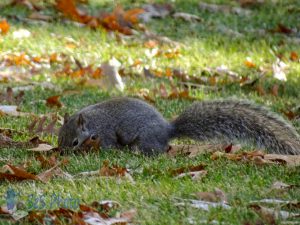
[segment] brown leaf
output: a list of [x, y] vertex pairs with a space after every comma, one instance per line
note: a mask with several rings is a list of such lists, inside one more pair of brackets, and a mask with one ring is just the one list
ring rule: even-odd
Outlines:
[[279, 23], [275, 29], [271, 30], [271, 32], [281, 33], [285, 34], [289, 34], [293, 33], [293, 30], [280, 23]]
[[244, 62], [245, 66], [249, 68], [255, 68], [256, 66], [251, 60], [247, 60], [245, 61]]
[[54, 149], [54, 147], [48, 144], [47, 144], [41, 143], [43, 144], [39, 144], [37, 147], [28, 149], [28, 151], [39, 152], [46, 152], [50, 151]]
[[300, 217], [300, 214], [291, 213], [286, 211], [282, 211], [277, 209], [273, 209], [261, 206], [257, 204], [250, 204], [249, 207], [255, 211], [267, 224], [276, 224], [276, 220], [280, 219], [283, 220], [290, 218]]
[[290, 53], [290, 59], [291, 61], [295, 61], [295, 62], [299, 61], [299, 57], [297, 53], [293, 51]]
[[297, 187], [297, 185], [292, 185], [284, 183], [280, 181], [277, 181], [273, 183], [271, 187], [271, 190], [282, 191], [290, 190], [291, 189], [295, 187]]
[[148, 4], [145, 4], [143, 7], [144, 11], [140, 16], [140, 17], [144, 22], [148, 22], [153, 18], [163, 18], [169, 15], [174, 9], [172, 5], [168, 3], [152, 3]]
[[157, 41], [153, 40], [149, 39], [151, 40], [146, 41], [144, 44], [145, 47], [148, 48], [153, 48], [157, 47], [159, 43]]
[[7, 22], [6, 20], [2, 20], [1, 22], [0, 20], [0, 34], [4, 35], [8, 33], [7, 32], [9, 31], [10, 26]]
[[51, 134], [55, 134], [57, 133], [57, 129], [56, 131], [55, 126], [58, 121], [58, 119], [56, 115], [53, 115], [50, 122], [47, 126], [45, 125], [47, 118], [48, 117], [44, 116], [40, 118], [35, 117], [31, 124], [28, 125], [27, 128], [30, 133], [35, 134], [44, 133]]
[[34, 10], [38, 11], [41, 10], [41, 7], [38, 6], [31, 1], [33, 0], [13, 0], [10, 4], [11, 6], [20, 5], [25, 7], [29, 9], [30, 10]]
[[39, 180], [45, 183], [46, 183], [55, 175], [56, 175], [57, 172], [59, 168], [58, 165], [59, 167], [60, 163], [57, 163], [56, 165], [49, 169], [41, 173], [36, 176]]
[[300, 155], [288, 155], [270, 154], [266, 154], [265, 156], [264, 154], [264, 159], [268, 161], [275, 162], [281, 164], [283, 164], [289, 167], [295, 167], [300, 166]]
[[202, 170], [200, 171], [195, 171], [185, 172], [180, 174], [175, 177], [175, 178], [190, 177], [192, 178], [190, 179], [197, 181], [195, 180], [200, 180], [207, 175], [207, 171], [206, 170]]
[[103, 162], [103, 166], [100, 168], [99, 173], [100, 176], [121, 176], [119, 177], [125, 176], [125, 174], [129, 171], [125, 168], [124, 168], [117, 166], [109, 166], [109, 162], [110, 161], [106, 160]]
[[185, 172], [194, 172], [203, 171], [206, 166], [207, 165], [202, 164], [198, 164], [200, 165], [192, 166], [183, 167], [179, 168], [170, 170], [170, 173], [174, 176], [179, 175]]
[[46, 105], [50, 107], [54, 107], [54, 106], [59, 108], [63, 106], [63, 104], [59, 101], [60, 95], [57, 95], [49, 97], [46, 99]]
[[29, 19], [38, 20], [46, 21], [47, 22], [52, 20], [53, 18], [50, 16], [43, 14], [39, 12], [32, 12], [28, 17]]
[[291, 110], [282, 110], [282, 111], [286, 117], [290, 120], [293, 120], [299, 115]]
[[267, 95], [266, 94], [266, 92], [264, 88], [261, 84], [258, 84], [258, 86], [257, 84], [255, 88], [257, 93], [261, 96]]
[[274, 84], [271, 90], [271, 94], [276, 97], [278, 96], [279, 86], [278, 84]]
[[26, 116], [30, 115], [30, 113], [20, 112], [18, 108], [18, 106], [14, 105], [0, 105], [0, 116], [1, 114], [6, 115], [19, 117]]
[[202, 20], [201, 18], [196, 15], [191, 14], [183, 12], [177, 12], [173, 14], [173, 16], [174, 18], [181, 19], [188, 22], [201, 22]]
[[19, 180], [17, 181], [28, 180], [36, 180], [38, 179], [36, 175], [29, 173], [26, 171], [17, 167], [8, 164], [8, 165], [3, 166], [0, 173], [0, 180], [6, 179], [10, 181]]
[[103, 201], [95, 201], [91, 203], [91, 206], [94, 208], [99, 208], [102, 210], [100, 211], [108, 212], [113, 209], [115, 209], [119, 207], [120, 207], [120, 203], [119, 203], [115, 201], [109, 200], [105, 200]]
[[221, 190], [217, 188], [214, 188], [216, 189], [212, 192], [197, 192], [196, 195], [199, 200], [207, 201], [212, 202], [222, 202], [227, 203], [227, 198], [225, 193]]

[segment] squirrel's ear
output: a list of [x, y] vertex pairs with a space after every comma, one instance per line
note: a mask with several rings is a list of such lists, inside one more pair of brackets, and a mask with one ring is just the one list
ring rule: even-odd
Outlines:
[[66, 124], [69, 120], [70, 117], [68, 113], [65, 113], [64, 118], [64, 124]]
[[79, 114], [77, 123], [78, 127], [79, 127], [83, 128], [85, 123], [85, 120], [82, 114]]

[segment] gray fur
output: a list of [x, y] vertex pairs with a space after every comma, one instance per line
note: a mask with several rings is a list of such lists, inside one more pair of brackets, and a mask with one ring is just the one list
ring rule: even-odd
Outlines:
[[[155, 108], [138, 99], [124, 98], [116, 98], [104, 102], [89, 106], [81, 110], [74, 115], [70, 117], [60, 130], [59, 135], [59, 146], [79, 148], [82, 142], [93, 135], [100, 138], [101, 146], [103, 148], [122, 148], [126, 146], [133, 150], [138, 149], [144, 153], [150, 155], [165, 152], [168, 147], [168, 142], [170, 138], [171, 126], [161, 115]], [[81, 114], [85, 122], [85, 131], [79, 130], [77, 124], [77, 123]], [[77, 138], [79, 142], [77, 146], [72, 145], [73, 140]], [[88, 130], [88, 134], [84, 133]]]
[[266, 108], [247, 101], [231, 100], [207, 101], [194, 103], [194, 104], [183, 112], [173, 123], [176, 128], [176, 132], [173, 137], [188, 137], [199, 141], [221, 139], [230, 141], [237, 140], [255, 144], [260, 148], [265, 148], [271, 152], [283, 154], [300, 154], [300, 137], [295, 128], [278, 115], [272, 112]]
[[300, 137], [292, 126], [282, 118], [265, 108], [246, 101], [230, 100], [197, 102], [188, 108], [176, 119], [170, 123], [165, 120], [155, 108], [140, 100], [129, 98], [116, 98], [86, 107], [67, 119], [65, 124], [61, 128], [59, 134], [59, 146], [78, 148], [86, 139], [99, 136], [102, 148], [115, 148], [120, 149], [126, 146], [133, 150], [138, 149], [146, 155], [150, 155], [165, 152], [168, 148], [168, 143], [170, 139], [183, 137], [188, 137], [199, 141], [208, 140], [221, 139], [229, 141], [239, 140], [256, 144], [259, 147], [265, 148], [272, 152], [284, 154], [300, 154]]

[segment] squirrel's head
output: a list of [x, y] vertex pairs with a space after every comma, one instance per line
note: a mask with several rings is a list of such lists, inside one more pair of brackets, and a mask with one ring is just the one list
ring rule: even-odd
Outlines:
[[59, 147], [64, 148], [71, 148], [76, 149], [80, 147], [87, 139], [91, 137], [91, 135], [86, 125], [86, 121], [83, 114], [81, 112], [80, 114], [76, 114], [70, 117], [67, 113], [64, 117], [64, 123], [62, 127], [60, 128], [58, 136], [58, 143]]

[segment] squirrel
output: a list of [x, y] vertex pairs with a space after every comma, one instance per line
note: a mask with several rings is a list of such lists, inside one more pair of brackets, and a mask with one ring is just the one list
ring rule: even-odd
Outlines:
[[219, 100], [195, 102], [174, 120], [169, 122], [152, 106], [141, 100], [133, 98], [123, 97], [115, 98], [93, 105], [88, 106], [71, 116], [65, 116], [64, 123], [59, 131], [58, 140], [58, 147], [67, 148], [79, 149], [87, 139], [94, 140], [99, 139], [101, 148], [105, 149], [110, 148], [121, 149], [127, 146], [131, 150], [138, 150], [148, 156], [166, 152], [169, 147], [168, 142], [175, 138], [187, 137], [199, 141], [221, 140], [232, 141], [236, 140], [253, 144], [260, 148], [266, 149], [274, 153], [300, 155], [300, 137], [295, 128], [281, 117], [264, 107], [245, 100]]

